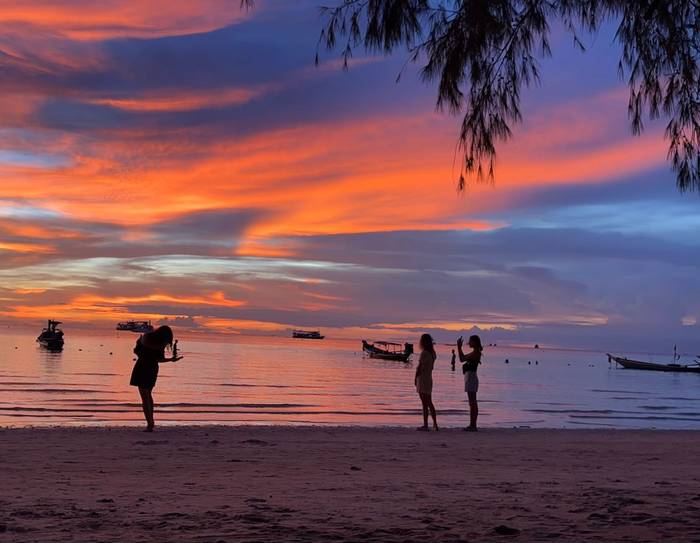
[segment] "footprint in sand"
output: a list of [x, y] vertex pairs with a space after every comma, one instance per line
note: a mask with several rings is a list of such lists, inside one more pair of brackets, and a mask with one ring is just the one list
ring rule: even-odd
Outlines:
[[255, 439], [248, 439], [240, 442], [241, 444], [245, 444], [258, 445], [265, 446], [269, 445], [269, 443], [263, 440]]
[[514, 536], [519, 534], [520, 530], [516, 528], [511, 527], [504, 525], [498, 525], [493, 530], [497, 535], [508, 536]]

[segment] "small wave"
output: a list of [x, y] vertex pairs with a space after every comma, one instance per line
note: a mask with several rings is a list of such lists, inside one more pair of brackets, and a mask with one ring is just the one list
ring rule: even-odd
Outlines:
[[668, 416], [648, 415], [641, 415], [637, 416], [631, 415], [626, 416], [608, 415], [570, 415], [571, 418], [593, 418], [610, 419], [633, 420], [656, 421], [683, 421], [696, 422], [700, 423], [700, 417], [696, 418], [690, 417]]
[[[169, 407], [201, 407], [205, 408], [209, 407], [216, 408], [312, 408], [321, 407], [316, 404], [276, 403], [197, 403], [179, 402], [175, 403], [159, 402], [156, 405], [157, 409]], [[105, 407], [109, 406], [118, 407], [135, 407], [140, 408], [142, 404], [133, 402], [115, 402], [105, 401], [95, 404], [84, 401], [71, 404], [82, 407], [89, 407], [94, 405], [100, 407]]]
[[607, 409], [596, 410], [576, 409], [560, 409], [562, 410], [554, 409], [526, 409], [523, 411], [534, 413], [568, 414], [602, 414], [625, 413], [635, 413], [633, 412], [623, 411], [619, 411]]
[[93, 415], [64, 415], [56, 414], [58, 415], [45, 414], [37, 415], [39, 414], [16, 413], [7, 413], [2, 415], [5, 417], [26, 418], [40, 418], [45, 419], [49, 418], [58, 419], [90, 418], [93, 418]]
[[616, 426], [615, 424], [609, 423], [592, 422], [586, 421], [577, 421], [573, 420], [575, 421], [569, 421], [569, 424], [572, 424], [586, 426], [590, 426], [610, 428], [615, 428]]
[[253, 384], [231, 383], [220, 383], [219, 386], [232, 387], [260, 388], [277, 388], [281, 389], [286, 388], [308, 388], [300, 385], [297, 386], [293, 385], [265, 385]]
[[[340, 415], [358, 417], [369, 417], [380, 416], [399, 417], [408, 415], [413, 416], [419, 416], [421, 412], [419, 409], [407, 410], [400, 412], [370, 411], [342, 410], [271, 410], [267, 408], [259, 409], [175, 409], [165, 407], [157, 411], [164, 415], [182, 414], [199, 415], [273, 415], [277, 416], [284, 415], [292, 416], [301, 415], [307, 416]], [[62, 415], [66, 417], [70, 414], [76, 414], [73, 416], [86, 416], [82, 413], [103, 414], [101, 415], [112, 413], [117, 414], [138, 412], [140, 405], [134, 404], [131, 409], [60, 409], [25, 407], [4, 408], [0, 410], [3, 417], [20, 416], [48, 417]], [[463, 415], [463, 411], [448, 411], [440, 413], [444, 416]]]
[[649, 395], [655, 394], [651, 392], [639, 391], [621, 390], [609, 389], [589, 389], [593, 392], [610, 393], [634, 394]]
[[[381, 413], [394, 415], [395, 414], [410, 414], [421, 413], [421, 410], [417, 409], [409, 408], [388, 408], [380, 411]], [[462, 409], [441, 409], [437, 411], [439, 415], [465, 415], [466, 411]]]
[[0, 407], [0, 412], [46, 412], [69, 413], [74, 413], [72, 412], [80, 413], [84, 412], [91, 413], [116, 413], [129, 412], [129, 410], [109, 409], [99, 409], [91, 408], [93, 409], [59, 408], [29, 407], [18, 406], [11, 407]]
[[69, 389], [55, 388], [0, 388], [0, 392], [29, 392], [36, 393], [38, 392], [50, 394], [79, 393], [100, 393], [113, 394], [117, 392], [104, 390], [88, 389], [79, 389], [73, 388]]
[[104, 373], [84, 372], [74, 372], [69, 374], [74, 375], [95, 376], [119, 376], [122, 374], [110, 373]]

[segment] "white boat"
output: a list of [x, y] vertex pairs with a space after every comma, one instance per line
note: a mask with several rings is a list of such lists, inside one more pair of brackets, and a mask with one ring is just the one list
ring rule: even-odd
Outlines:
[[313, 331], [305, 330], [292, 330], [292, 338], [303, 339], [318, 339], [316, 340], [324, 339], [325, 336], [321, 335], [320, 330], [311, 330]]
[[119, 322], [116, 327], [116, 330], [123, 331], [127, 331], [139, 333], [145, 333], [152, 332], [154, 329], [150, 321], [140, 321], [131, 320], [123, 322]]

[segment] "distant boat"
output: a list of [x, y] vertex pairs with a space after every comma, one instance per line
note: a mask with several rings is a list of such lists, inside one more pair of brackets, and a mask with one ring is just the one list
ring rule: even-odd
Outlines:
[[407, 362], [413, 352], [413, 344], [409, 343], [403, 343], [405, 344], [386, 342], [382, 341], [370, 342], [362, 340], [363, 351], [371, 358], [387, 360]]
[[47, 327], [42, 329], [42, 331], [36, 340], [41, 346], [51, 350], [60, 350], [64, 347], [63, 331], [57, 327], [61, 322], [53, 320], [48, 320], [48, 324]]
[[307, 330], [292, 330], [292, 338], [303, 339], [314, 339], [319, 340], [324, 339], [325, 336], [321, 334], [319, 330], [315, 330], [311, 331]]
[[152, 332], [154, 329], [150, 321], [140, 321], [131, 320], [123, 322], [119, 322], [116, 327], [116, 330], [123, 331], [127, 331], [141, 333], [145, 333]]
[[654, 371], [673, 372], [700, 373], [700, 363], [696, 363], [696, 365], [684, 365], [676, 363], [670, 363], [666, 364], [658, 363], [645, 362], [628, 359], [623, 357], [619, 357], [607, 354], [609, 361], [613, 361], [618, 364], [627, 369], [633, 369]]

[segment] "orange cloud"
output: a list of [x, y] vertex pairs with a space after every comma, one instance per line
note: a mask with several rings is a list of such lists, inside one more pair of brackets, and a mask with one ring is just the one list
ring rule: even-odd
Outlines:
[[[45, 319], [47, 315], [76, 322], [105, 321], [109, 322], [136, 317], [158, 321], [185, 315], [161, 313], [152, 311], [141, 311], [135, 312], [129, 309], [128, 305], [165, 304], [181, 307], [206, 306], [234, 308], [243, 306], [246, 302], [227, 299], [223, 293], [216, 292], [206, 296], [179, 296], [163, 293], [159, 293], [142, 296], [116, 296], [80, 295], [70, 298], [67, 302], [59, 304], [46, 304], [40, 302], [30, 306], [25, 303], [13, 304], [11, 300], [5, 310], [0, 312], [0, 316], [26, 320], [35, 319]], [[44, 293], [45, 289], [15, 289], [13, 293], [23, 295], [35, 295]]]
[[291, 328], [292, 326], [273, 322], [241, 319], [231, 319], [204, 317], [197, 317], [196, 323], [208, 329], [221, 333], [231, 333], [238, 334], [242, 331], [280, 332]]
[[49, 245], [45, 245], [32, 243], [17, 243], [0, 241], [0, 251], [5, 251], [19, 253], [50, 253], [55, 252], [55, 248]]
[[[17, 320], [32, 320], [42, 322], [48, 317], [69, 321], [73, 324], [82, 323], [111, 323], [135, 317], [133, 313], [122, 309], [107, 310], [96, 306], [80, 306], [68, 303], [66, 304], [15, 305], [6, 310], [0, 312], [0, 316]], [[143, 319], [157, 321], [178, 316], [151, 312], [139, 312], [138, 317]]]
[[565, 325], [588, 326], [598, 326], [607, 324], [608, 319], [605, 315], [597, 314], [569, 314], [555, 315], [550, 312], [541, 316], [501, 315], [478, 316], [473, 319], [454, 321], [435, 321], [400, 323], [381, 323], [377, 325], [383, 328], [391, 328], [399, 330], [411, 330], [417, 333], [421, 330], [430, 329], [441, 329], [451, 331], [461, 331], [477, 327], [483, 330], [501, 329], [506, 330], [516, 330], [524, 326]]
[[[505, 222], [483, 219], [489, 212], [506, 210], [516, 205], [522, 189], [605, 182], [660, 166], [665, 162], [665, 145], [658, 135], [611, 138], [608, 131], [619, 121], [606, 118], [607, 99], [618, 107], [615, 96], [603, 100], [599, 115], [580, 115], [578, 102], [561, 108], [548, 117], [536, 117], [499, 155], [496, 184], [473, 184], [461, 195], [455, 191], [456, 172], [450, 168], [454, 146], [454, 120], [437, 115], [381, 116], [343, 122], [322, 122], [261, 132], [248, 137], [212, 136], [206, 127], [183, 131], [150, 127], [104, 130], [89, 138], [74, 134], [43, 140], [39, 150], [32, 140], [11, 139], [11, 148], [68, 157], [58, 165], [32, 165], [0, 164], [0, 200], [21, 201], [23, 205], [75, 221], [112, 223], [126, 227], [121, 243], [157, 244], [151, 229], [155, 223], [209, 210], [252, 210], [253, 221], [246, 226], [241, 239], [223, 249], [239, 256], [278, 258], [303, 256], [303, 236], [420, 230], [464, 229], [486, 231], [506, 227]], [[128, 306], [160, 304], [183, 309], [200, 306], [238, 308], [246, 302], [229, 299], [222, 293], [180, 297], [169, 292], [137, 295], [109, 296], [78, 294], [59, 304], [28, 304], [26, 298], [14, 300], [1, 315], [37, 319], [52, 315], [66, 319], [112, 321], [133, 317]], [[387, 338], [427, 328], [458, 330], [474, 325], [507, 329], [551, 323], [598, 325], [608, 321], [599, 314], [560, 314], [558, 308], [539, 308], [535, 318], [501, 315], [473, 316], [466, 321], [436, 321], [378, 324], [374, 331]], [[344, 297], [309, 292], [317, 277], [293, 277], [294, 285], [256, 292], [255, 307], [313, 311], [357, 311]], [[84, 236], [71, 230], [12, 220], [0, 222], [0, 230], [15, 239], [0, 241], [0, 250], [22, 255], [49, 254], [55, 249], [47, 240]], [[217, 102], [211, 94], [163, 93], [117, 100], [109, 105], [135, 111], [181, 111]], [[292, 324], [216, 318], [196, 321], [203, 326], [222, 331], [253, 330], [280, 332]], [[33, 281], [17, 276], [8, 287], [28, 298]], [[64, 278], [49, 277], [37, 286], [62, 289]], [[76, 277], [91, 286], [93, 270], [74, 269]], [[179, 316], [158, 314], [156, 310], [139, 315], [154, 320]], [[249, 99], [235, 93], [220, 100]]]
[[228, 300], [223, 292], [215, 292], [208, 296], [192, 297], [194, 296], [177, 296], [169, 294], [157, 293], [144, 296], [122, 296], [106, 297], [95, 295], [82, 295], [75, 298], [71, 301], [71, 305], [96, 307], [103, 306], [125, 306], [134, 304], [165, 303], [178, 305], [199, 306], [239, 307], [245, 305], [245, 301], [233, 300]]
[[264, 88], [254, 88], [215, 89], [210, 91], [183, 91], [175, 89], [169, 90], [165, 89], [140, 96], [96, 98], [89, 98], [84, 101], [88, 103], [108, 106], [129, 111], [144, 112], [174, 112], [194, 110], [208, 108], [218, 108], [243, 104], [262, 94]]
[[17, 294], [23, 295], [27, 295], [38, 294], [46, 292], [46, 289], [38, 288], [21, 288], [17, 289], [14, 289], [13, 292]]
[[145, 2], [134, 2], [130, 0], [104, 0], [97, 2], [81, 0], [34, 0], [30, 2], [1, 2], [0, 7], [0, 25], [14, 25], [29, 24], [74, 40], [102, 40], [125, 37], [148, 38], [182, 35], [210, 31], [227, 26], [242, 20], [247, 16], [246, 10], [242, 10], [240, 0], [199, 0], [195, 2], [187, 0], [149, 0]]
[[[638, 173], [665, 163], [664, 142], [655, 134], [605, 143], [606, 126], [582, 130], [578, 150], [548, 149], [548, 130], [561, 130], [559, 126], [527, 130], [502, 152], [498, 165], [496, 185], [474, 184], [462, 198], [455, 192], [455, 172], [449, 167], [454, 142], [451, 122], [435, 115], [360, 120], [343, 124], [318, 124], [269, 132], [246, 138], [198, 141], [197, 132], [187, 135], [169, 134], [162, 141], [157, 135], [118, 132], [111, 138], [74, 148], [72, 165], [39, 170], [35, 168], [5, 167], [0, 197], [36, 199], [69, 216], [84, 220], [108, 220], [135, 228], [196, 211], [227, 208], [265, 210], [264, 216], [249, 227], [237, 253], [243, 255], [275, 256], [290, 255], [290, 248], [265, 244], [265, 240], [285, 236], [411, 230], [452, 229], [489, 230], [505, 226], [472, 216], [505, 207], [519, 188], [601, 182]], [[568, 125], [568, 134], [578, 134], [577, 126]]]
[[66, 229], [36, 226], [24, 223], [4, 221], [0, 220], [0, 231], [8, 235], [15, 237], [30, 238], [43, 240], [52, 239], [83, 239], [88, 237], [83, 233]]

